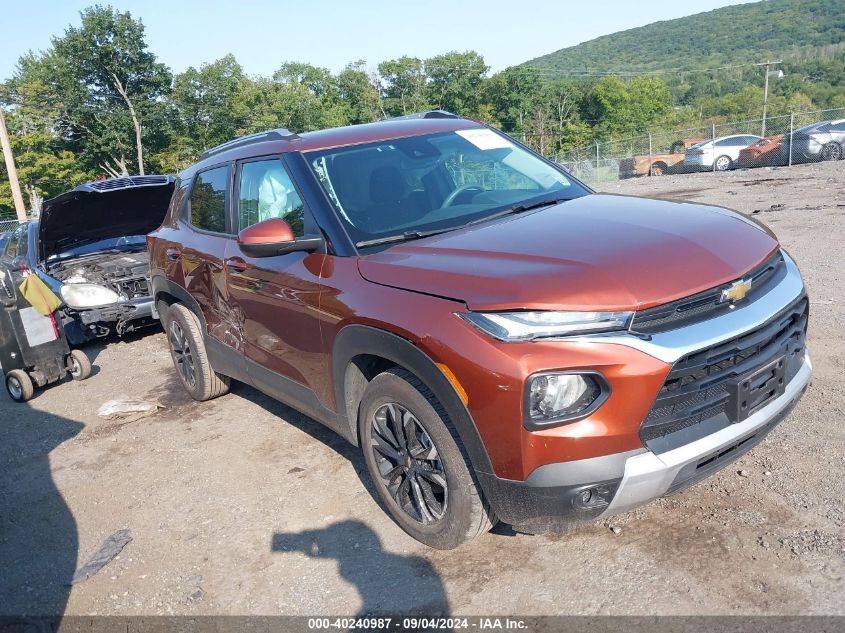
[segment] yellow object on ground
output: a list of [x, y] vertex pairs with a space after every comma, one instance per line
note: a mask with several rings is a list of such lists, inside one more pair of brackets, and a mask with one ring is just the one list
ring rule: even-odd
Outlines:
[[52, 291], [36, 274], [31, 273], [24, 278], [19, 287], [21, 293], [38, 312], [45, 316], [49, 316], [61, 305], [62, 301]]

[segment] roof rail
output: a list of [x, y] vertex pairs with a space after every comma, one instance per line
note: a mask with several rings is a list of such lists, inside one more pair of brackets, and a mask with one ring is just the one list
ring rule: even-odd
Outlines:
[[437, 109], [416, 113], [393, 117], [389, 117], [384, 120], [398, 120], [421, 119], [427, 119], [450, 118], [458, 119], [463, 118], [458, 115], [441, 109]]
[[199, 160], [203, 160], [207, 158], [227, 150], [260, 142], [272, 140], [295, 140], [300, 138], [298, 135], [284, 128], [279, 128], [236, 138], [216, 146], [204, 152], [200, 155]]

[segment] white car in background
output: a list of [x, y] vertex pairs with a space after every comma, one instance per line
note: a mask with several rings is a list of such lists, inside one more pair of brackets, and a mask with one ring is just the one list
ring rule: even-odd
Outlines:
[[759, 141], [762, 137], [754, 135], [731, 135], [699, 143], [689, 148], [685, 153], [684, 166], [692, 171], [706, 171], [713, 170], [715, 161], [715, 171], [726, 171], [734, 167], [742, 167], [736, 164], [741, 150]]

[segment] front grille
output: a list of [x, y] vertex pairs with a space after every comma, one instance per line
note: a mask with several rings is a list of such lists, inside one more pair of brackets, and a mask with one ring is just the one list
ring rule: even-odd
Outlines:
[[[730, 303], [721, 300], [723, 290], [731, 286], [731, 282], [679, 300], [637, 312], [632, 322], [631, 330], [638, 333], [650, 334], [673, 329], [715, 317], [725, 313], [734, 308]], [[745, 299], [735, 307], [749, 304], [766, 294], [781, 281], [786, 272], [786, 268], [782, 253], [778, 251], [774, 256], [741, 278], [752, 279], [751, 289]]]
[[685, 356], [674, 364], [640, 430], [640, 437], [650, 450], [661, 452], [686, 444], [734, 423], [742, 421], [780, 394], [800, 368], [803, 361], [808, 312], [808, 300], [803, 296], [759, 328], [751, 332]]

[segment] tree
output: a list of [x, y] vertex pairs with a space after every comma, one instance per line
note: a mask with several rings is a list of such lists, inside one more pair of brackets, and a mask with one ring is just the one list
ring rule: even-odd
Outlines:
[[395, 116], [424, 111], [430, 109], [427, 97], [427, 89], [428, 79], [423, 61], [415, 57], [404, 56], [396, 59], [385, 61], [378, 65], [378, 71], [384, 86], [384, 107], [388, 114]]
[[349, 64], [338, 74], [336, 81], [339, 102], [345, 106], [346, 124], [354, 124], [372, 122], [386, 116], [381, 100], [381, 95], [376, 80], [365, 71], [365, 61], [361, 60]]
[[489, 69], [482, 56], [472, 50], [464, 53], [454, 51], [425, 60], [425, 69], [429, 78], [428, 89], [428, 101], [437, 108], [447, 110], [463, 116], [477, 116], [480, 112], [482, 104], [481, 89]]
[[[47, 128], [38, 125], [29, 118], [26, 112], [16, 110], [8, 113], [7, 121], [20, 184], [27, 198], [29, 209], [37, 215], [40, 211], [42, 201], [63, 192], [92, 177], [91, 173], [83, 169], [74, 153], [64, 148], [61, 140]], [[13, 210], [11, 191], [4, 165], [0, 162], [0, 212]]]
[[155, 158], [169, 170], [177, 170], [189, 164], [201, 152], [236, 136], [248, 127], [249, 109], [246, 100], [248, 79], [233, 55], [228, 55], [209, 64], [205, 64], [198, 69], [191, 67], [174, 78], [172, 90], [168, 104], [173, 115], [174, 129], [170, 144]]
[[[160, 99], [169, 91], [171, 76], [166, 66], [157, 62], [154, 54], [150, 52], [144, 38], [144, 26], [127, 12], [121, 14], [110, 7], [96, 5], [81, 11], [81, 26], [67, 28], [63, 37], [53, 39], [53, 51], [46, 56], [54, 88], [67, 110], [67, 118], [74, 134], [98, 138], [106, 143], [96, 147], [96, 154], [110, 154], [110, 150], [125, 144], [123, 131], [128, 120], [134, 133], [134, 145], [139, 173], [144, 174], [144, 124], [161, 127], [164, 123]], [[111, 155], [112, 160], [120, 164], [122, 157]]]
[[648, 76], [635, 77], [627, 82], [616, 76], [607, 76], [599, 80], [586, 95], [582, 107], [584, 119], [593, 124], [599, 135], [605, 137], [641, 134], [647, 132], [650, 126], [657, 124], [662, 117], [670, 112], [672, 104], [671, 95], [666, 85], [661, 79]]

